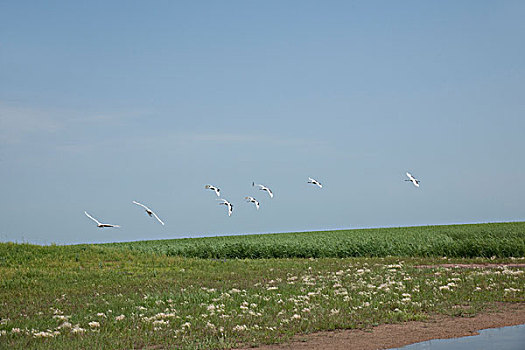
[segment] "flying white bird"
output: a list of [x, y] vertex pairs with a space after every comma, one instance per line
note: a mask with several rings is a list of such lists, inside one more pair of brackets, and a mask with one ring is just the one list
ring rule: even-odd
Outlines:
[[231, 216], [233, 209], [233, 204], [232, 204], [225, 199], [218, 199], [216, 200], [222, 201], [222, 202], [218, 204], [221, 205], [227, 205], [228, 207], [228, 216]]
[[256, 183], [252, 182], [252, 186], [258, 186], [259, 188], [259, 190], [267, 191], [267, 192], [271, 198], [273, 198], [273, 194], [271, 190], [267, 187], [263, 185], [259, 184], [254, 184]]
[[419, 187], [419, 185], [420, 181], [412, 176], [410, 173], [406, 172], [406, 176], [407, 175], [409, 179], [404, 181], [409, 181], [413, 183], [415, 185], [413, 186]]
[[133, 202], [133, 203], [144, 208], [147, 214], [151, 217], [153, 216], [154, 217], [163, 225], [165, 225], [164, 223], [151, 209], [144, 205], [138, 202], [134, 201]]
[[309, 177], [309, 179], [308, 183], [311, 184], [317, 185], [320, 188], [322, 188], [322, 184], [318, 181]]
[[249, 196], [248, 196], [244, 198], [248, 201], [246, 202], [249, 202], [254, 203], [256, 207], [257, 211], [259, 208], [260, 203], [253, 197]]
[[97, 223], [97, 227], [101, 228], [108, 227], [116, 227], [116, 228], [120, 227], [119, 225], [105, 224], [101, 223], [90, 215], [85, 211], [85, 215], [89, 218]]
[[220, 196], [220, 189], [212, 185], [205, 185], [205, 189], [209, 189], [215, 191], [216, 195], [219, 196]]

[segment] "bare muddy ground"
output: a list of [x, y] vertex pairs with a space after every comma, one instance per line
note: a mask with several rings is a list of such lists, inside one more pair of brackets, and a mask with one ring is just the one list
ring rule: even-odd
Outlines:
[[431, 317], [425, 321], [414, 321], [398, 324], [392, 324], [382, 325], [365, 330], [343, 330], [320, 332], [307, 335], [296, 336], [292, 342], [287, 344], [263, 346], [256, 349], [263, 350], [300, 350], [329, 349], [340, 350], [344, 349], [361, 350], [389, 349], [432, 339], [450, 338], [477, 335], [479, 330], [493, 328], [525, 324], [525, 303], [500, 303], [491, 311], [486, 311], [473, 317], [456, 317], [437, 315]]
[[419, 268], [473, 268], [503, 268], [507, 267], [520, 268], [525, 267], [525, 264], [519, 263], [496, 263], [494, 264], [488, 263], [486, 264], [448, 264], [426, 265], [418, 265], [414, 267]]

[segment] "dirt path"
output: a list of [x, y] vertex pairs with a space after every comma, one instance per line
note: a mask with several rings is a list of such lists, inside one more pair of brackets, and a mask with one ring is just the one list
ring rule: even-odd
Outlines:
[[415, 321], [398, 324], [381, 325], [368, 330], [343, 330], [313, 333], [313, 334], [296, 336], [292, 342], [287, 344], [263, 346], [256, 349], [263, 350], [312, 350], [316, 349], [339, 350], [347, 349], [358, 350], [366, 350], [385, 349], [402, 346], [431, 339], [450, 338], [474, 335], [478, 334], [478, 330], [483, 329], [525, 324], [525, 303], [502, 303], [497, 306], [497, 311], [483, 313], [473, 317], [467, 318], [463, 317], [435, 316], [424, 322]]

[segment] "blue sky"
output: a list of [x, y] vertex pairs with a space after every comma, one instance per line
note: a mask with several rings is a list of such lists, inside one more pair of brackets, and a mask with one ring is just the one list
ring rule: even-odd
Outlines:
[[[267, 232], [322, 230], [328, 229], [523, 220], [525, 191], [525, 45], [525, 3], [521, 1], [205, 1], [201, 2], [163, 1], [140, 2], [120, 1], [2, 1], [0, 5], [0, 241], [47, 243], [101, 242]], [[216, 184], [235, 206], [232, 218], [203, 185]], [[166, 223], [165, 228], [148, 218], [131, 200], [147, 203]], [[84, 209], [102, 221], [122, 225], [121, 229], [99, 230], [83, 215]], [[273, 200], [250, 186], [253, 181], [267, 185], [276, 192]], [[419, 190], [403, 180], [408, 170], [422, 180]], [[258, 212], [242, 199], [252, 194], [262, 202]], [[306, 184], [309, 175], [324, 183], [323, 190]]]

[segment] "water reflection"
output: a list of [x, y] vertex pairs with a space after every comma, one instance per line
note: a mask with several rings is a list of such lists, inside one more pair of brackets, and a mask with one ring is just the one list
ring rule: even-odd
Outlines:
[[412, 350], [471, 350], [525, 350], [525, 325], [521, 325], [500, 328], [488, 329], [479, 331], [480, 335], [459, 338], [447, 339], [436, 339], [409, 345], [395, 349]]

